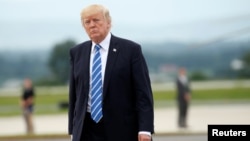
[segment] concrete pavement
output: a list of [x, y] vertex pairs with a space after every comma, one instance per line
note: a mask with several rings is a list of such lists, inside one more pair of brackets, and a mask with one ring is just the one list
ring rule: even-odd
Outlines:
[[[188, 119], [188, 123], [189, 127], [185, 130], [177, 128], [177, 111], [176, 107], [171, 107], [159, 108], [155, 109], [155, 130], [156, 134], [165, 134], [188, 133], [202, 133], [207, 134], [207, 124], [250, 124], [250, 103], [239, 103], [237, 104], [218, 104], [196, 105], [191, 105], [189, 111]], [[34, 120], [35, 134], [39, 135], [62, 134], [67, 134], [67, 118], [68, 118], [66, 114], [62, 114], [58, 115], [35, 115]], [[17, 116], [13, 117], [0, 117], [0, 136], [6, 136], [25, 135], [25, 128], [24, 121], [22, 116]]]

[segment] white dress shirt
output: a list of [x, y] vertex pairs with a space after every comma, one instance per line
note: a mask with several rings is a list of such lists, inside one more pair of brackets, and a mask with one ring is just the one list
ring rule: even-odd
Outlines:
[[185, 86], [189, 83], [188, 82], [187, 76], [183, 75], [180, 75], [179, 78], [180, 82]]

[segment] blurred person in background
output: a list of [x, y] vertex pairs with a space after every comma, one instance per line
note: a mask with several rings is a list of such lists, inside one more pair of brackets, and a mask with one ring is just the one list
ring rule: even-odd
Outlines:
[[107, 9], [101, 5], [94, 4], [87, 7], [82, 10], [81, 15], [82, 24], [86, 32], [91, 40], [82, 43], [70, 49], [71, 74], [70, 79], [69, 104], [69, 133], [71, 136], [73, 141], [151, 141], [151, 134], [154, 133], [154, 124], [153, 126], [154, 116], [153, 99], [148, 70], [140, 45], [132, 41], [117, 37], [110, 33], [111, 23], [111, 18]]
[[33, 121], [32, 117], [34, 105], [34, 100], [35, 94], [32, 82], [32, 80], [28, 78], [26, 78], [25, 80], [24, 78], [23, 85], [23, 90], [21, 98], [21, 107], [22, 109], [25, 122], [27, 134], [33, 134], [34, 132]]
[[189, 81], [186, 70], [184, 67], [182, 67], [178, 69], [178, 73], [176, 81], [177, 92], [177, 96], [178, 112], [178, 127], [182, 128], [186, 128], [187, 126], [187, 117], [189, 105], [191, 98], [191, 93]]

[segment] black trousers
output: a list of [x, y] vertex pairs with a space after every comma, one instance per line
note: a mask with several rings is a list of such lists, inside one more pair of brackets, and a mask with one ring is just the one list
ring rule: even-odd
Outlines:
[[179, 101], [178, 106], [179, 111], [178, 116], [178, 126], [181, 127], [187, 127], [187, 119], [188, 107], [188, 103], [184, 101]]
[[96, 122], [92, 120], [90, 113], [87, 112], [86, 115], [84, 122], [84, 123], [81, 136], [81, 141], [106, 141], [105, 139], [104, 126], [103, 119], [101, 119], [98, 123], [94, 123]]

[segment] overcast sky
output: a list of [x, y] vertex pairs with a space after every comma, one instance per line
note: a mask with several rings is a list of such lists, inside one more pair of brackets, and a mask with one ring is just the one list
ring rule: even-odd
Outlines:
[[89, 4], [97, 3], [102, 4], [107, 7], [110, 11], [113, 21], [112, 33], [120, 37], [131, 38], [137, 41], [178, 41], [182, 42], [198, 40], [206, 41], [207, 40], [212, 40], [217, 37], [222, 36], [228, 33], [249, 27], [250, 23], [250, 0], [156, 0], [152, 1], [146, 0], [128, 0], [124, 1], [116, 0], [0, 0], [0, 50], [9, 49], [33, 49], [37, 47], [51, 48], [56, 43], [68, 38], [76, 39], [77, 43], [88, 39], [80, 23], [79, 14], [82, 8]]

